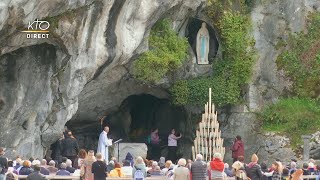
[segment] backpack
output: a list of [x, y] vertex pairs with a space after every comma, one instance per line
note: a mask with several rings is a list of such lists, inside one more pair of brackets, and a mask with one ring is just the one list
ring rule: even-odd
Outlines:
[[134, 174], [134, 180], [144, 180], [144, 174], [141, 169], [136, 169], [136, 170]]

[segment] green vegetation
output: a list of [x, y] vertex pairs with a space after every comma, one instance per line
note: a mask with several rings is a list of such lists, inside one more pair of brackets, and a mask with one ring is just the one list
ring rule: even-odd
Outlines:
[[320, 130], [320, 104], [314, 100], [309, 99], [305, 98], [292, 98], [288, 99], [283, 99], [279, 100], [276, 104], [271, 105], [264, 109], [260, 115], [260, 117], [263, 121], [263, 129], [267, 131], [273, 131], [283, 133], [290, 137], [293, 147], [297, 147], [297, 145], [301, 143], [301, 135], [313, 133], [316, 131]]
[[292, 88], [288, 90], [289, 93], [284, 95], [289, 99], [282, 99], [275, 104], [269, 106], [263, 110], [260, 117], [263, 121], [263, 130], [272, 131], [283, 133], [287, 135], [291, 138], [291, 142], [294, 147], [302, 143], [301, 139], [301, 135], [314, 133], [320, 129], [320, 104], [319, 100], [320, 94], [320, 38], [318, 35], [320, 32], [320, 13], [310, 15], [308, 23], [308, 33], [301, 32], [296, 34], [292, 34], [287, 41], [281, 40], [277, 46], [278, 48], [282, 47], [283, 51], [278, 57], [277, 64], [279, 70], [283, 69], [293, 83]]
[[221, 36], [221, 42], [223, 57], [212, 64], [214, 72], [212, 76], [198, 78], [186, 81], [179, 81], [175, 83], [171, 89], [171, 91], [173, 98], [173, 103], [177, 105], [184, 105], [188, 104], [195, 105], [200, 105], [205, 103], [208, 98], [208, 88], [211, 87], [213, 91], [213, 102], [219, 106], [223, 106], [229, 104], [237, 104], [241, 99], [241, 87], [251, 78], [252, 66], [254, 62], [254, 54], [253, 47], [254, 43], [253, 39], [250, 35], [251, 24], [249, 18], [246, 14], [239, 11], [235, 11], [228, 9], [224, 9], [222, 3], [215, 4], [215, 2], [211, 2], [207, 9], [208, 15], [214, 20], [217, 16], [215, 15], [220, 15], [220, 17], [215, 25], [218, 29]]
[[306, 97], [319, 99], [320, 95], [320, 35], [320, 13], [310, 15], [310, 20], [308, 26], [308, 33], [304, 34], [303, 32], [293, 35], [291, 35], [287, 43], [289, 48], [280, 55], [277, 60], [277, 64], [279, 69], [283, 69], [293, 82], [293, 87], [291, 90], [291, 94], [300, 97], [304, 98]]
[[158, 81], [163, 78], [165, 74], [178, 68], [182, 65], [187, 56], [188, 43], [186, 38], [180, 37], [178, 35], [171, 27], [171, 23], [168, 19], [164, 19], [157, 23], [152, 29], [150, 33], [149, 40], [149, 50], [144, 53], [134, 62], [134, 66], [133, 71], [136, 78], [140, 80], [154, 83]]

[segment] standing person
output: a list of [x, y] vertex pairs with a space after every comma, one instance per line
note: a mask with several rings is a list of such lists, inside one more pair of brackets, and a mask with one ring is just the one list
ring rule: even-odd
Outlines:
[[79, 153], [79, 148], [77, 140], [74, 138], [71, 131], [69, 131], [66, 138], [62, 140], [62, 154], [63, 156], [68, 158], [69, 159], [74, 163], [74, 162], [77, 157], [78, 151]]
[[105, 126], [103, 131], [101, 133], [99, 137], [98, 147], [97, 152], [102, 154], [102, 156], [106, 163], [108, 163], [108, 158], [109, 154], [108, 153], [108, 147], [112, 145], [112, 139], [109, 139], [107, 135], [109, 131], [109, 127], [107, 126]]
[[6, 179], [5, 178], [5, 172], [8, 168], [8, 161], [6, 157], [4, 157], [5, 151], [5, 149], [1, 147], [0, 148], [0, 180]]
[[206, 180], [207, 166], [207, 165], [203, 160], [202, 161], [203, 157], [201, 154], [197, 154], [196, 156], [196, 160], [191, 164], [191, 172], [192, 178], [190, 179], [197, 180]]
[[280, 165], [280, 162], [275, 161], [272, 165], [272, 167], [274, 170], [272, 176], [272, 180], [280, 180], [282, 179], [281, 177], [283, 168], [281, 163]]
[[160, 157], [161, 150], [160, 147], [160, 140], [158, 132], [159, 132], [158, 128], [154, 128], [156, 129], [152, 129], [151, 133], [150, 137], [151, 135], [151, 149], [152, 153], [151, 154], [151, 159], [154, 160], [158, 161]]
[[77, 166], [75, 166], [75, 168], [80, 169], [81, 165], [82, 167], [83, 162], [87, 155], [87, 153], [85, 149], [80, 149], [79, 154], [78, 152]]
[[233, 146], [231, 147], [233, 162], [237, 161], [237, 160], [239, 156], [244, 156], [244, 145], [241, 139], [241, 136], [237, 135], [233, 143]]
[[92, 172], [94, 175], [94, 180], [105, 180], [107, 176], [107, 167], [105, 162], [103, 162], [103, 158], [101, 153], [97, 153], [96, 156], [97, 161], [95, 161], [92, 165]]
[[83, 164], [80, 169], [80, 174], [83, 180], [93, 180], [94, 177], [92, 171], [92, 165], [96, 160], [96, 159], [94, 155], [94, 151], [89, 149], [88, 154], [86, 158], [83, 163]]
[[179, 135], [181, 136], [176, 136], [176, 132], [174, 128], [173, 130], [172, 128], [171, 133], [168, 137], [168, 155], [167, 159], [173, 161], [171, 162], [176, 162], [177, 144], [177, 140], [181, 138], [182, 136], [182, 134]]
[[260, 165], [256, 162], [258, 162], [258, 156], [255, 154], [253, 154], [251, 160], [251, 162], [245, 167], [246, 173], [247, 171], [247, 176], [252, 180], [258, 180], [262, 179], [263, 176]]
[[64, 135], [62, 134], [58, 140], [53, 144], [50, 147], [51, 151], [52, 149], [51, 158], [56, 161], [56, 163], [60, 164], [62, 161], [62, 140], [64, 139]]

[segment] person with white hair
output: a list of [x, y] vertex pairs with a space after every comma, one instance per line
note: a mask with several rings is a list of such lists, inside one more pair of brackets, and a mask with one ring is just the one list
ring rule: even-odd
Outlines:
[[162, 170], [157, 170], [158, 162], [157, 161], [153, 161], [152, 164], [152, 165], [151, 169], [148, 170], [148, 174], [149, 173], [152, 175], [159, 175], [161, 171]]
[[296, 165], [297, 167], [296, 162], [292, 161], [290, 165], [291, 168], [289, 170], [289, 176], [293, 174], [296, 170], [297, 170]]
[[228, 177], [233, 177], [233, 174], [229, 167], [229, 165], [230, 164], [226, 163], [224, 165], [224, 171]]
[[56, 161], [52, 160], [50, 161], [49, 162], [49, 166], [46, 168], [48, 169], [50, 174], [56, 174], [58, 170], [55, 166], [55, 162]]
[[201, 180], [206, 180], [207, 167], [206, 163], [202, 160], [203, 158], [204, 157], [200, 154], [197, 154], [196, 156], [196, 160], [191, 164], [191, 169], [192, 179]]
[[218, 180], [223, 180], [224, 178], [224, 162], [222, 160], [222, 155], [219, 153], [214, 153], [212, 161], [210, 162], [211, 174], [211, 179]]
[[50, 173], [48, 169], [46, 168], [47, 164], [47, 163], [46, 159], [42, 159], [41, 162], [40, 166], [41, 164], [40, 169], [40, 173], [44, 175], [49, 175]]
[[63, 176], [70, 176], [70, 171], [69, 173], [66, 169], [67, 167], [66, 163], [61, 163], [60, 165], [60, 169], [56, 174], [56, 175]]
[[174, 170], [173, 179], [176, 180], [190, 180], [190, 173], [189, 169], [185, 167], [186, 165], [186, 159], [182, 158], [180, 159], [179, 159], [178, 163], [178, 167]]
[[74, 173], [76, 169], [72, 167], [72, 161], [69, 159], [67, 159], [66, 162], [67, 167], [66, 170], [71, 173]]

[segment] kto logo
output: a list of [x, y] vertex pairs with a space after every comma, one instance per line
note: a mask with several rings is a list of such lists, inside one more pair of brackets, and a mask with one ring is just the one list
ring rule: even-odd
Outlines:
[[49, 38], [49, 31], [50, 23], [47, 21], [43, 21], [36, 19], [35, 21], [31, 22], [30, 21], [27, 28], [28, 29], [20, 32], [28, 33], [27, 34], [27, 38], [30, 39], [36, 39]]

